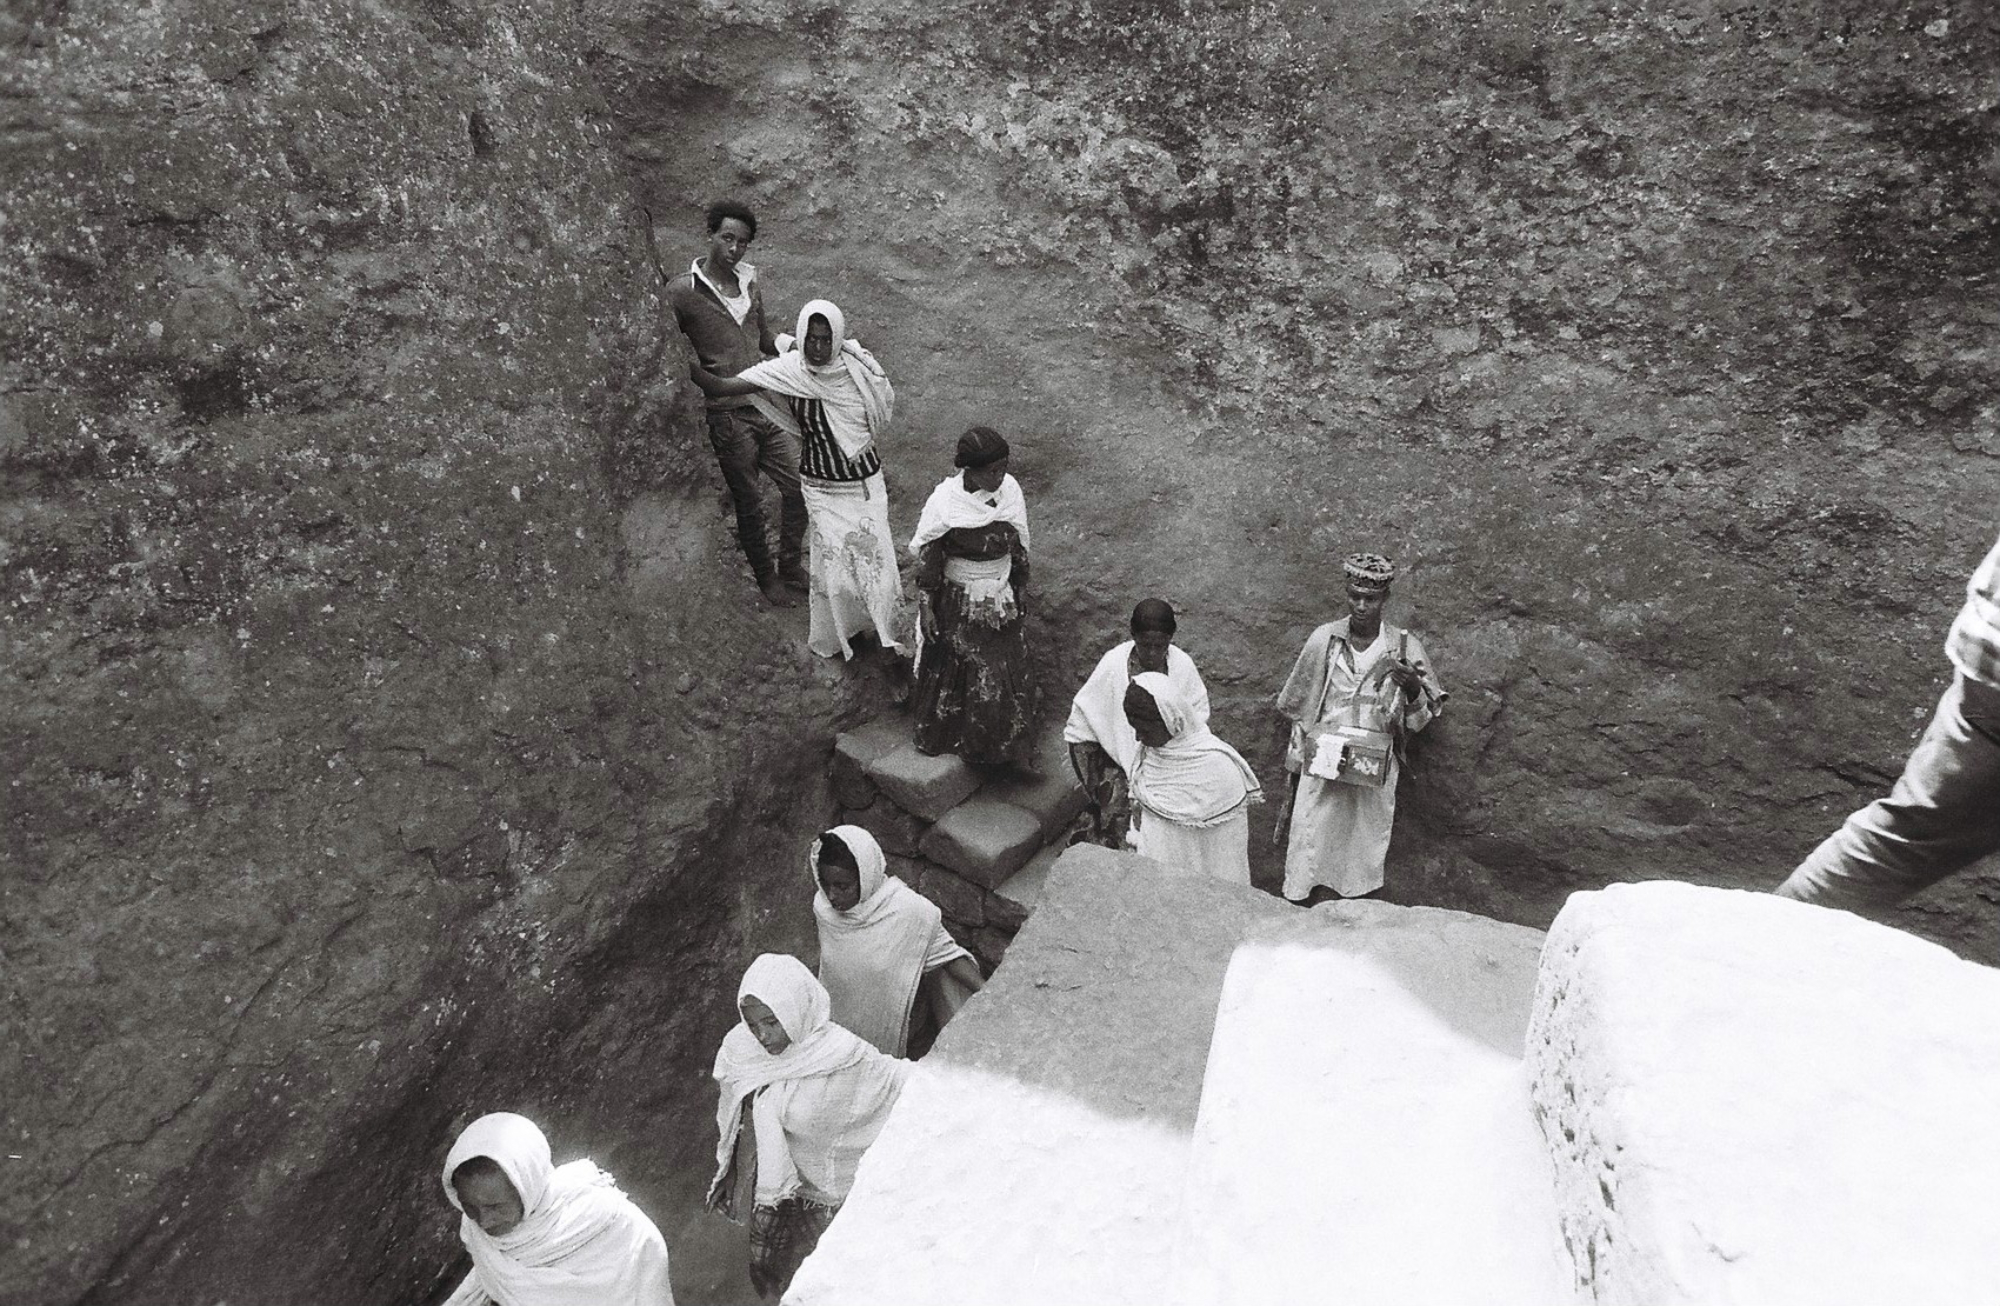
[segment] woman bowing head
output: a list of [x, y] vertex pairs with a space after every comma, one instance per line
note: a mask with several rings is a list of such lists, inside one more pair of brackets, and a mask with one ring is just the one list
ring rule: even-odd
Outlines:
[[511, 1112], [480, 1116], [460, 1134], [444, 1162], [443, 1179], [447, 1200], [461, 1212], [460, 1235], [474, 1267], [444, 1306], [673, 1306], [666, 1245], [656, 1226], [615, 1184], [611, 1176], [586, 1159], [554, 1166], [546, 1137], [532, 1121]]
[[1130, 789], [1138, 810], [1137, 851], [1165, 864], [1238, 884], [1250, 885], [1247, 808], [1262, 799], [1261, 787], [1249, 765], [1235, 749], [1212, 734], [1183, 693], [1167, 675], [1146, 671], [1134, 677], [1125, 692], [1124, 711], [1139, 745]]

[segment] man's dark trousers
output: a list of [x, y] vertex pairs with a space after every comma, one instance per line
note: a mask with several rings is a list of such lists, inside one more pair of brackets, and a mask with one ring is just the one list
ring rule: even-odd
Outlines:
[[[787, 578], [803, 576], [803, 550], [807, 519], [799, 472], [800, 449], [798, 441], [750, 405], [709, 410], [706, 416], [712, 445], [727, 484], [736, 515], [739, 544], [759, 583], [775, 574]], [[778, 488], [782, 502], [777, 559], [774, 569], [768, 537], [758, 472], [768, 476]]]

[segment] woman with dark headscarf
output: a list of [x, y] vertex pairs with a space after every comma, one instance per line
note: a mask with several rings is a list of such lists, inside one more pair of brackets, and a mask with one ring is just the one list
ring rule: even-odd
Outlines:
[[446, 1197], [461, 1214], [460, 1237], [472, 1260], [472, 1270], [445, 1306], [673, 1306], [667, 1249], [657, 1227], [615, 1184], [611, 1176], [586, 1159], [554, 1166], [548, 1141], [532, 1120], [504, 1111], [482, 1116], [460, 1134], [443, 1164]]
[[1031, 745], [1034, 690], [1028, 658], [1023, 601], [1029, 570], [1029, 528], [1021, 487], [1009, 473], [1008, 441], [988, 427], [973, 427], [960, 438], [954, 462], [960, 472], [940, 482], [927, 501], [909, 547], [921, 562], [917, 583], [921, 640], [914, 700], [916, 747], [930, 755], [953, 751], [971, 763], [1023, 762]]
[[1190, 655], [1172, 642], [1178, 625], [1172, 607], [1162, 599], [1148, 598], [1135, 605], [1130, 618], [1131, 638], [1104, 654], [1075, 698], [1063, 733], [1073, 767], [1091, 801], [1084, 818], [1087, 823], [1075, 839], [1117, 848], [1124, 846], [1130, 817], [1129, 777], [1139, 755], [1139, 743], [1124, 712], [1125, 692], [1135, 676], [1148, 672], [1164, 673], [1202, 726], [1211, 714], [1207, 689]]
[[872, 354], [847, 335], [842, 311], [828, 300], [811, 300], [800, 310], [797, 336], [778, 336], [779, 354], [726, 379], [695, 369], [695, 381], [710, 395], [748, 395], [763, 414], [801, 440], [800, 476], [808, 513], [810, 612], [808, 647], [820, 657], [852, 657], [850, 640], [871, 630], [886, 649], [897, 649], [902, 590], [889, 523], [885, 483], [876, 439], [892, 420], [895, 392], [884, 371]]

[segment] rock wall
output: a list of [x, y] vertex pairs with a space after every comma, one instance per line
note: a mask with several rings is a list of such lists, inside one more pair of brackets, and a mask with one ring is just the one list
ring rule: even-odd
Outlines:
[[[1036, 619], [1054, 698], [1068, 692], [1144, 593], [1170, 596], [1216, 697], [1216, 728], [1276, 781], [1278, 739], [1264, 706], [1311, 626], [1338, 613], [1340, 554], [1377, 547], [1406, 569], [1391, 616], [1422, 631], [1455, 698], [1405, 782], [1391, 894], [1544, 926], [1571, 890], [1657, 874], [1739, 887], [1773, 885], [1847, 811], [1886, 790], [1945, 680], [1940, 642], [1969, 570], [1992, 539], [2000, 345], [2000, 157], [1993, 152], [2000, 18], [1986, 8], [1833, 1], [1755, 4], [1389, 0], [1335, 8], [1273, 0], [1202, 6], [1049, 0], [1014, 5], [590, 0], [594, 67], [670, 263], [699, 252], [699, 208], [714, 192], [742, 193], [765, 215], [756, 250], [774, 307], [829, 293], [898, 379], [906, 420], [887, 444], [892, 498], [918, 499], [948, 467], [948, 441], [970, 420], [992, 420], [1012, 435], [1036, 530]], [[2000, 958], [1992, 866], [1895, 912], [1896, 922], [1987, 961]]]
[[730, 542], [680, 347], [661, 327], [656, 270], [567, 9], [540, 3], [118, 4], [80, 0], [7, 22], [0, 399], [0, 571], [5, 585], [3, 983], [0, 1301], [420, 1301], [459, 1254], [433, 1170], [458, 1123], [484, 1109], [519, 1108], [548, 1121], [560, 1155], [593, 1154], [659, 1212], [690, 1281], [742, 1275], [728, 1226], [683, 1232], [668, 1215], [698, 1204], [712, 1106], [705, 1075], [745, 951], [803, 943], [792, 901], [797, 851], [831, 806], [821, 775], [835, 729], [887, 702], [876, 677], [810, 665], [793, 620], [764, 616]]

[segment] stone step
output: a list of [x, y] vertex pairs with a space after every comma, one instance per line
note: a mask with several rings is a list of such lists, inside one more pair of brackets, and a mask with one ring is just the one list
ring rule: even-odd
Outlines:
[[1006, 905], [1002, 910], [1003, 915], [1018, 912], [1022, 920], [1039, 905], [1045, 891], [1049, 875], [1066, 849], [1059, 844], [1050, 844], [1034, 854], [1022, 868], [999, 885], [992, 893]]
[[981, 793], [1022, 808], [1040, 821], [1044, 842], [1059, 840], [1087, 805], [1088, 797], [1075, 776], [1060, 729], [1045, 731], [1032, 755], [1032, 775], [1007, 774], [988, 781]]
[[877, 801], [859, 810], [843, 807], [836, 813], [836, 824], [856, 824], [873, 835], [886, 854], [907, 857], [917, 856], [922, 834], [928, 827], [926, 822], [890, 801]]
[[986, 893], [982, 888], [927, 860], [893, 855], [887, 858], [889, 870], [940, 908], [949, 923], [970, 929], [984, 925]]
[[878, 718], [837, 735], [830, 777], [836, 802], [843, 808], [864, 809], [871, 805], [877, 793], [876, 785], [867, 773], [868, 766], [884, 755], [908, 744], [911, 737], [911, 723], [899, 714]]
[[953, 807], [925, 832], [919, 847], [924, 856], [982, 888], [993, 889], [1018, 871], [1042, 845], [1042, 826], [1035, 816], [1016, 806], [982, 794]]
[[908, 741], [880, 754], [865, 764], [863, 773], [892, 802], [925, 821], [935, 821], [973, 795], [981, 786], [981, 776], [954, 754], [926, 756]]

